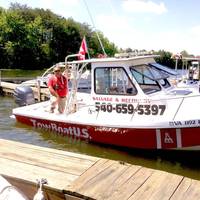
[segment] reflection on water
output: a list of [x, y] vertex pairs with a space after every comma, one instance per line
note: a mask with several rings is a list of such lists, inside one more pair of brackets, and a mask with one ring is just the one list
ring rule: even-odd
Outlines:
[[12, 113], [12, 108], [16, 107], [13, 98], [5, 97], [0, 97], [0, 138], [18, 141], [25, 143], [46, 147], [58, 149], [93, 156], [121, 161], [133, 164], [165, 171], [186, 176], [192, 178], [200, 180], [200, 159], [200, 151], [162, 151], [154, 150], [156, 151], [144, 150], [118, 148], [104, 145], [94, 144], [83, 141], [78, 140], [70, 137], [65, 137], [59, 136], [55, 133], [47, 131], [35, 129], [19, 123], [15, 122], [15, 120], [10, 118], [10, 116]]

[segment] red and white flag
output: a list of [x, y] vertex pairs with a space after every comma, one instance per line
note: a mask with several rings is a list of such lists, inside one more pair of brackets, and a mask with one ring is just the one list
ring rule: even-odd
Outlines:
[[87, 52], [88, 54], [88, 51], [86, 42], [85, 35], [81, 43], [81, 45], [79, 50], [79, 54], [80, 54], [78, 57], [79, 60], [85, 60], [85, 56]]

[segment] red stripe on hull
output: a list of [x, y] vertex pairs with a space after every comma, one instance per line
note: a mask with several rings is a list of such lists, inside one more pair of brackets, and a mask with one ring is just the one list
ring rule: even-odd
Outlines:
[[200, 127], [196, 128], [192, 128], [194, 127], [190, 128], [186, 128], [182, 129], [182, 145], [185, 147], [192, 146], [196, 146], [200, 145]]
[[[132, 148], [157, 149], [158, 147], [158, 139], [156, 136], [156, 129], [146, 129], [124, 128], [118, 128], [97, 126], [85, 125], [81, 124], [81, 125], [77, 124], [60, 122], [41, 119], [32, 118], [16, 115], [16, 119], [20, 122], [36, 128], [49, 130], [57, 132], [63, 136], [73, 136], [82, 139], [100, 143]], [[189, 147], [193, 146], [200, 145], [200, 127], [196, 128], [187, 128], [181, 129], [181, 136], [180, 141], [183, 147]], [[177, 148], [178, 144], [177, 140], [176, 129], [160, 129], [160, 141], [161, 149]]]

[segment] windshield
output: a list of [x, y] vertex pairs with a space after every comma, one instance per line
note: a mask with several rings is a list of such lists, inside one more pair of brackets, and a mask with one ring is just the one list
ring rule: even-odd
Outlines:
[[166, 78], [167, 78], [166, 74], [160, 71], [153, 67], [146, 65], [141, 65], [137, 66], [132, 66], [130, 69], [132, 74], [137, 82], [138, 83], [145, 94], [148, 94], [156, 92], [161, 91], [162, 87], [166, 88], [170, 87], [170, 85]]
[[165, 74], [166, 78], [168, 78], [166, 77], [172, 75], [176, 76], [179, 74], [174, 70], [166, 66], [162, 65], [158, 63], [150, 63], [149, 65], [157, 69], [164, 74]]

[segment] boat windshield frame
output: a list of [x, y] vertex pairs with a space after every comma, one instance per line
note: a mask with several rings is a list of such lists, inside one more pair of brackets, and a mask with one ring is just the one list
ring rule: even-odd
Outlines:
[[[161, 91], [163, 88], [165, 89], [172, 86], [171, 85], [167, 79], [169, 76], [165, 73], [155, 68], [151, 65], [147, 64], [141, 64], [143, 65], [131, 66], [130, 65], [130, 70], [133, 77], [137, 82], [138, 84], [145, 94], [149, 94]], [[141, 68], [141, 70], [138, 69]]]

